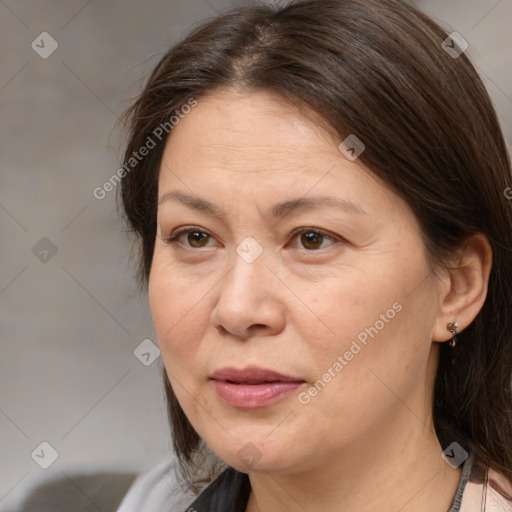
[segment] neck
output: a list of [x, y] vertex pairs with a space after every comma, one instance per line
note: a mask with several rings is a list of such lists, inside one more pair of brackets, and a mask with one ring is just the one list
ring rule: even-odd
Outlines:
[[279, 512], [286, 510], [293, 512], [353, 512], [373, 512], [377, 510], [384, 512], [444, 512], [449, 509], [460, 478], [461, 468], [453, 469], [440, 457], [442, 450], [432, 424], [426, 427], [404, 407], [403, 414], [409, 418], [408, 428], [403, 428], [403, 419], [391, 422], [384, 430], [381, 424], [362, 439], [323, 460], [315, 459], [316, 466], [301, 472], [287, 472], [283, 471], [249, 475], [252, 488], [246, 512]]

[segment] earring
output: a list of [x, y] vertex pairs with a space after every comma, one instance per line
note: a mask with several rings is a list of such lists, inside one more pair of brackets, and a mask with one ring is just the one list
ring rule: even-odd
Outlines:
[[455, 322], [451, 323], [451, 322], [447, 324], [447, 329], [453, 336], [453, 337], [449, 342], [450, 347], [455, 347], [457, 341], [456, 334], [457, 336], [458, 324], [456, 320]]

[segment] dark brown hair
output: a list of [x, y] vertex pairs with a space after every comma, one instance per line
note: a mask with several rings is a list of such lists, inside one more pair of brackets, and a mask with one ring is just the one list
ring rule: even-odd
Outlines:
[[[251, 91], [272, 91], [295, 104], [309, 106], [329, 124], [342, 140], [354, 133], [367, 146], [359, 159], [408, 203], [421, 225], [425, 246], [432, 263], [442, 269], [470, 235], [483, 232], [493, 249], [493, 263], [486, 302], [475, 320], [459, 336], [455, 349], [442, 342], [434, 389], [433, 413], [435, 429], [443, 448], [453, 440], [475, 452], [480, 459], [512, 479], [512, 205], [503, 195], [511, 183], [510, 160], [493, 106], [478, 74], [464, 53], [455, 58], [441, 45], [448, 35], [432, 20], [408, 4], [398, 0], [300, 0], [281, 4], [258, 4], [229, 11], [199, 27], [169, 51], [156, 66], [139, 98], [126, 113], [130, 134], [125, 163], [138, 151], [159, 126], [191, 99], [197, 100], [219, 88], [235, 88]], [[140, 276], [143, 284], [149, 276], [155, 240], [159, 168], [166, 138], [159, 144], [122, 179], [122, 201], [127, 220], [140, 243]], [[199, 470], [207, 449], [182, 410], [164, 373], [173, 444], [184, 469]]]

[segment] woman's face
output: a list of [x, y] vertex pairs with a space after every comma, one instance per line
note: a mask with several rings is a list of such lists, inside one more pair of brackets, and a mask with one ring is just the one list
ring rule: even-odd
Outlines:
[[[356, 160], [349, 159], [337, 148], [341, 142], [297, 108], [268, 93], [237, 93], [223, 90], [204, 98], [175, 126], [167, 143], [159, 177], [158, 229], [149, 285], [151, 311], [168, 377], [181, 406], [196, 431], [219, 457], [241, 471], [288, 471], [311, 468], [346, 449], [373, 450], [383, 432], [406, 435], [427, 423], [436, 364], [437, 343], [431, 343], [438, 314], [439, 286], [429, 270], [418, 224], [407, 204]], [[258, 368], [280, 373], [293, 381], [283, 385], [280, 377], [260, 373], [211, 376], [225, 368], [242, 370]], [[166, 242], [182, 226], [190, 230]], [[243, 380], [245, 384], [231, 384], [227, 380]], [[213, 205], [216, 215], [204, 205]]]

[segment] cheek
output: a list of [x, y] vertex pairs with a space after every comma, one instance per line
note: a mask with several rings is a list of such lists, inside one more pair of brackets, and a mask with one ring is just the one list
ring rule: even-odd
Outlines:
[[152, 318], [166, 368], [176, 368], [192, 359], [207, 326], [209, 321], [208, 302], [208, 287], [207, 283], [199, 281], [192, 283], [180, 271], [161, 263], [160, 258], [156, 255], [152, 267], [149, 283], [149, 299]]
[[[361, 271], [353, 268], [345, 272], [338, 272], [336, 277], [323, 282], [321, 295], [317, 291], [310, 303], [317, 318], [326, 328], [329, 333], [326, 337], [326, 347], [338, 350], [349, 347], [352, 340], [359, 339], [363, 344], [365, 339], [369, 337], [368, 330], [375, 334], [375, 323], [378, 332], [389, 330], [389, 325], [394, 322], [399, 313], [402, 302], [401, 284], [399, 278], [390, 280], [384, 273], [381, 266], [380, 273]], [[304, 316], [301, 321], [305, 323]]]
[[185, 279], [179, 279], [180, 273], [175, 269], [168, 268], [156, 257], [153, 262], [149, 283], [148, 294], [153, 322], [161, 351], [162, 358], [169, 381], [179, 403], [187, 416], [194, 421], [194, 426], [201, 422], [201, 409], [198, 404], [198, 400], [203, 401], [200, 382], [197, 376], [203, 373], [206, 375], [206, 369], [202, 369], [201, 362], [197, 358], [200, 343], [208, 324], [209, 315], [206, 306], [207, 298], [199, 282], [193, 286]]
[[361, 396], [372, 391], [367, 381], [373, 382], [377, 379], [368, 369], [372, 369], [380, 376], [397, 386], [407, 385], [414, 373], [423, 371], [430, 347], [428, 338], [435, 313], [433, 306], [435, 302], [428, 280], [423, 282], [428, 272], [421, 254], [414, 254], [408, 265], [397, 257], [379, 261], [374, 267], [368, 265], [364, 270], [353, 267], [345, 276], [340, 271], [336, 277], [323, 282], [322, 293], [311, 300], [312, 308], [327, 334], [315, 337], [315, 331], [305, 317], [298, 315], [296, 321], [315, 341], [306, 348], [310, 361], [315, 361], [317, 378], [330, 379], [327, 371], [344, 377], [336, 379], [340, 386], [347, 386], [353, 390], [354, 396]]
[[[364, 297], [364, 293], [345, 302], [346, 308], [340, 308], [339, 313], [330, 317], [335, 330], [340, 333], [335, 344], [323, 346], [324, 355], [322, 359], [326, 361], [325, 353], [331, 357], [318, 374], [322, 386], [324, 382], [329, 381], [315, 405], [320, 410], [327, 408], [337, 412], [334, 416], [345, 417], [349, 415], [360, 425], [370, 424], [389, 410], [403, 407], [402, 401], [407, 402], [419, 417], [423, 415], [421, 402], [416, 396], [425, 396], [431, 378], [430, 357], [431, 345], [429, 337], [434, 315], [433, 296], [427, 284], [408, 295], [401, 293], [401, 287], [389, 284], [385, 292]], [[359, 302], [359, 298], [364, 298], [363, 306]], [[333, 379], [328, 372], [336, 374]]]

